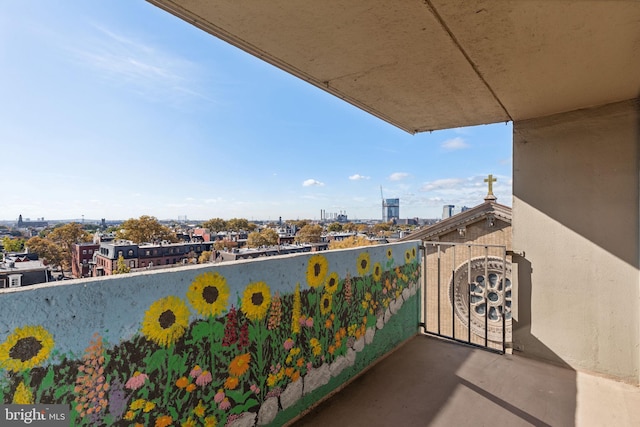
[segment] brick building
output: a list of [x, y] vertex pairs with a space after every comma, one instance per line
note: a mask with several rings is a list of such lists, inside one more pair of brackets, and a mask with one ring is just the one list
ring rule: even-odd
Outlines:
[[77, 244], [74, 244], [72, 248], [72, 274], [74, 278], [91, 277], [91, 266], [95, 252], [99, 249], [100, 245], [96, 243], [81, 243]]
[[100, 244], [98, 250], [94, 252], [93, 267], [93, 276], [100, 276], [111, 275], [117, 267], [118, 258], [122, 256], [126, 264], [131, 270], [183, 264], [193, 259], [197, 260], [203, 251], [212, 251], [213, 242], [197, 242], [152, 244], [138, 245], [131, 242], [117, 241], [119, 242], [104, 242]]

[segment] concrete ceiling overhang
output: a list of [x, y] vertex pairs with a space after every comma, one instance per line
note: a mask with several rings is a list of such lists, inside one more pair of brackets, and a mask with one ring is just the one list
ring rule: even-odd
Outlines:
[[533, 118], [636, 98], [640, 95], [640, 0], [430, 0], [424, 1], [348, 0], [299, 1], [283, 0], [257, 1], [233, 0], [147, 0], [184, 20], [409, 132], [415, 132]]

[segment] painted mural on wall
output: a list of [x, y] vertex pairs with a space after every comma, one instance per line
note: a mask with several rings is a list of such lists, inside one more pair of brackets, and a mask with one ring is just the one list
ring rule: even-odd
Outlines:
[[[352, 269], [341, 277], [332, 267], [327, 257], [320, 253], [308, 257], [304, 280], [292, 284], [293, 292], [275, 291], [267, 281], [251, 281], [234, 293], [228, 278], [215, 269], [198, 273], [181, 295], [167, 295], [156, 300], [144, 309], [138, 332], [128, 339], [111, 344], [97, 331], [86, 345], [83, 356], [72, 357], [56, 353], [56, 338], [44, 324], [27, 324], [14, 328], [0, 345], [0, 399], [5, 403], [66, 403], [70, 405], [72, 425], [205, 426], [266, 424], [286, 405], [285, 395], [301, 398], [300, 379], [307, 378], [310, 388], [314, 374], [322, 385], [323, 372], [353, 364], [354, 355], [372, 338], [365, 336], [381, 329], [400, 303], [416, 294], [420, 272], [416, 245], [398, 254], [398, 247], [389, 246], [379, 260], [371, 258], [370, 250], [360, 249]], [[248, 416], [251, 423], [238, 423]]]

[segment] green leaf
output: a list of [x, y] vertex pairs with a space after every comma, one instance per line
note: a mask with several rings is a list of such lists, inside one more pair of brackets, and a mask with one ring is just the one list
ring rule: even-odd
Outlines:
[[245, 393], [239, 390], [230, 390], [226, 392], [227, 396], [231, 398], [237, 405], [240, 404], [244, 404], [245, 402], [248, 398], [253, 392], [250, 390]]
[[191, 334], [193, 340], [191, 341], [194, 342], [200, 341], [204, 338], [209, 336], [210, 332], [210, 326], [208, 322], [201, 321], [196, 324], [192, 329]]
[[158, 370], [166, 364], [167, 358], [167, 351], [163, 349], [157, 349], [152, 355], [145, 358], [145, 363], [147, 368], [147, 372], [150, 373], [154, 372]]
[[49, 367], [49, 368], [39, 387], [38, 394], [39, 395], [41, 395], [43, 391], [47, 390], [48, 389], [53, 385], [54, 379], [54, 371], [53, 367]]
[[258, 401], [252, 398], [253, 399], [249, 399], [243, 404], [234, 406], [230, 411], [231, 414], [239, 414], [244, 412], [252, 408], [253, 407], [258, 405]]
[[174, 354], [169, 358], [168, 365], [171, 367], [172, 371], [176, 372], [180, 374], [184, 373], [185, 364], [186, 358], [187, 357], [179, 354]]

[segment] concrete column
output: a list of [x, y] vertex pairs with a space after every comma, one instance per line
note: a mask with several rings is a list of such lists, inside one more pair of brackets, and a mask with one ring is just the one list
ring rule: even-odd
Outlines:
[[514, 123], [514, 147], [513, 247], [517, 251], [524, 251], [524, 256], [514, 258], [518, 265], [518, 309], [514, 324], [514, 347], [529, 356], [549, 360], [575, 369], [591, 371], [635, 384], [639, 383], [640, 348], [639, 195], [640, 100], [632, 100], [591, 109], [582, 110]]

